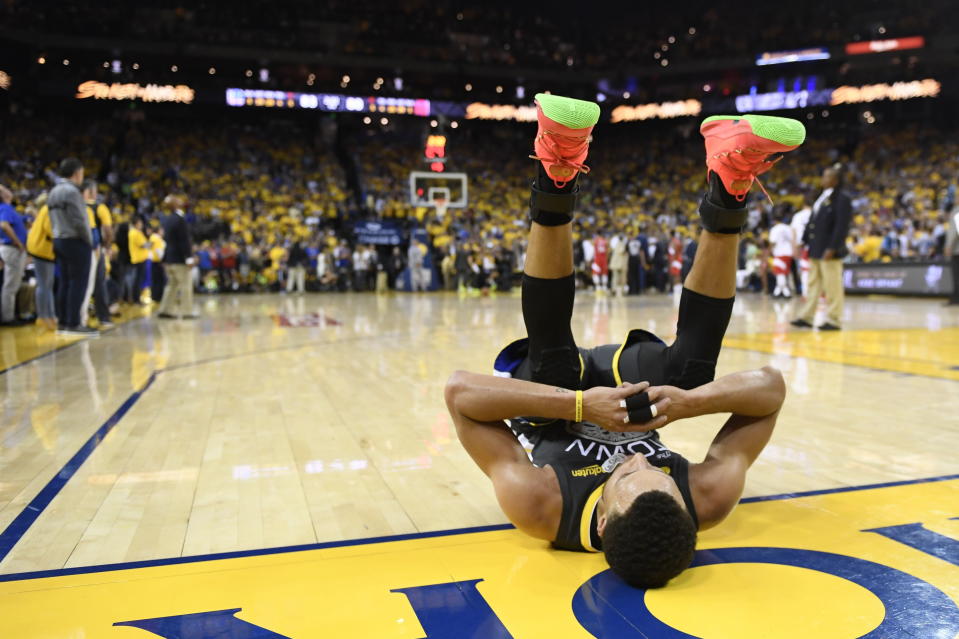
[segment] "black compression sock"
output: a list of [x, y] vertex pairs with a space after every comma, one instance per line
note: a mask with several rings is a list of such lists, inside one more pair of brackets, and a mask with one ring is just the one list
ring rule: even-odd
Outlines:
[[735, 234], [740, 233], [746, 223], [748, 214], [745, 207], [745, 198], [741, 202], [727, 192], [717, 174], [711, 173], [709, 179], [709, 186], [701, 201], [699, 208], [700, 219], [704, 229], [712, 233]]
[[707, 197], [714, 204], [726, 209], [733, 209], [744, 208], [746, 205], [746, 199], [739, 201], [732, 195], [728, 193], [724, 187], [720, 178], [715, 172], [711, 172], [709, 178], [709, 186], [707, 192]]
[[531, 186], [530, 211], [530, 219], [543, 226], [559, 226], [567, 224], [572, 221], [578, 192], [575, 177], [562, 188], [557, 188], [540, 164], [537, 177]]
[[541, 163], [538, 166], [537, 176], [535, 184], [537, 189], [548, 193], [563, 194], [573, 193], [579, 176], [578, 172], [574, 178], [566, 183], [564, 187], [560, 188], [556, 186], [551, 178], [549, 177]]

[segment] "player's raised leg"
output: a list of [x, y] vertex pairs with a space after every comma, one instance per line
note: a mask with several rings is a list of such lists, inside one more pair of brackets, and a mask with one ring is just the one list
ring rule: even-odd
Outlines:
[[805, 139], [805, 127], [797, 120], [767, 116], [746, 115], [742, 116], [715, 116], [706, 119], [700, 128], [706, 143], [708, 187], [699, 208], [703, 230], [700, 236], [694, 264], [685, 282], [680, 304], [675, 342], [667, 349], [665, 375], [670, 383], [687, 389], [712, 381], [725, 332], [731, 316], [735, 293], [739, 235], [747, 220], [746, 197], [757, 176], [769, 170], [785, 153], [798, 147]]
[[572, 250], [572, 222], [578, 191], [576, 183], [578, 174], [589, 172], [585, 163], [593, 127], [599, 118], [599, 106], [594, 103], [546, 94], [537, 95], [538, 130], [534, 144], [535, 154], [531, 157], [540, 161], [537, 177], [531, 187], [530, 214], [531, 222], [522, 287], [522, 308], [528, 336], [533, 381], [571, 388], [578, 386], [580, 372], [579, 357], [570, 327], [575, 290]]

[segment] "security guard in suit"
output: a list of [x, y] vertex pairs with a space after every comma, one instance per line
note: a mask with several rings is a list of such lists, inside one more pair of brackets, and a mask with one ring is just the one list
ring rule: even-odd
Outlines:
[[797, 318], [792, 322], [792, 326], [811, 329], [820, 296], [824, 291], [827, 301], [827, 320], [817, 328], [821, 330], [840, 330], [844, 298], [842, 258], [847, 254], [846, 243], [852, 216], [850, 197], [841, 190], [841, 166], [837, 164], [824, 169], [821, 181], [823, 190], [813, 205], [812, 214], [801, 241], [808, 246], [810, 261], [808, 287], [806, 298]]

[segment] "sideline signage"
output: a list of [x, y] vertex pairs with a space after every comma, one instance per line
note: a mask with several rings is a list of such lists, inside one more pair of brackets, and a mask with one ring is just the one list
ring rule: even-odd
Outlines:
[[889, 263], [844, 264], [844, 288], [847, 293], [873, 293], [918, 296], [949, 296], [953, 290], [952, 273], [947, 262], [893, 262]]
[[109, 84], [97, 81], [87, 81], [80, 84], [77, 89], [76, 99], [137, 100], [145, 102], [170, 102], [188, 104], [193, 103], [195, 96], [195, 90], [185, 85], [160, 85], [152, 84], [142, 85], [134, 83], [115, 83]]

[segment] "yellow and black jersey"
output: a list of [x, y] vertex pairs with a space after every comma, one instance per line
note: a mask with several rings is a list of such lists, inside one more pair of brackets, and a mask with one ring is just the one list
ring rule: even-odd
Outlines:
[[[618, 465], [634, 454], [643, 454], [649, 463], [673, 477], [697, 529], [698, 520], [689, 485], [689, 462], [660, 441], [658, 431], [621, 433], [608, 431], [591, 423], [544, 419], [535, 417], [519, 417], [508, 420], [511, 429], [526, 449], [533, 464], [539, 467], [551, 466], [557, 474], [563, 502], [560, 525], [552, 546], [562, 549], [595, 552], [602, 550], [598, 533], [596, 507], [607, 479]], [[589, 349], [580, 348], [580, 388], [585, 389], [600, 385], [614, 387], [624, 381], [634, 382], [640, 379], [639, 369], [651, 370], [658, 367], [654, 357], [643, 355], [643, 347], [653, 355], [665, 346], [660, 339], [648, 332], [633, 330], [621, 345], [612, 344]], [[501, 352], [494, 365], [496, 376], [531, 380], [531, 367], [527, 355], [528, 341], [524, 339], [512, 343]], [[657, 379], [663, 373], [657, 372], [652, 379]]]
[[597, 552], [602, 549], [601, 540], [597, 533], [597, 505], [603, 488], [611, 473], [631, 455], [640, 454], [645, 456], [651, 465], [670, 475], [676, 483], [694, 523], [698, 529], [698, 520], [689, 485], [689, 462], [661, 442], [657, 431], [646, 433], [613, 433], [589, 423], [557, 420], [538, 426], [526, 418], [509, 419], [511, 429], [527, 448], [532, 462], [539, 467], [550, 465], [556, 473], [562, 495], [562, 514], [556, 537], [552, 542], [554, 547], [567, 550]]

